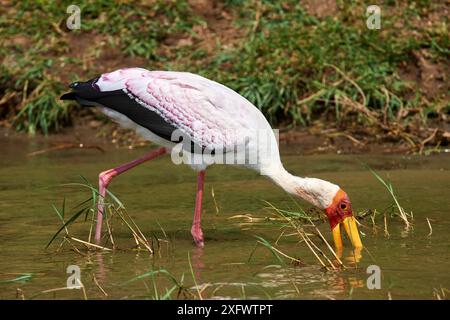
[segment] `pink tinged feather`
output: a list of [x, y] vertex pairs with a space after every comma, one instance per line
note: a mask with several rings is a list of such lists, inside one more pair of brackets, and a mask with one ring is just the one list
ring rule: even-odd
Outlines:
[[159, 114], [163, 119], [179, 128], [196, 141], [195, 135], [203, 145], [207, 147], [225, 147], [235, 145], [239, 139], [239, 130], [247, 128], [258, 128], [252, 123], [253, 119], [250, 108], [257, 109], [232, 90], [224, 86], [197, 75], [188, 73], [157, 71], [150, 71], [139, 68], [129, 68], [115, 71], [102, 76], [97, 83], [101, 91], [108, 91], [122, 89], [144, 107]]
[[125, 82], [130, 79], [137, 78], [142, 78], [142, 74], [149, 73], [147, 70], [140, 68], [124, 68], [126, 69], [121, 69], [105, 74], [101, 76], [97, 83], [101, 91], [111, 91], [123, 89], [125, 86]]

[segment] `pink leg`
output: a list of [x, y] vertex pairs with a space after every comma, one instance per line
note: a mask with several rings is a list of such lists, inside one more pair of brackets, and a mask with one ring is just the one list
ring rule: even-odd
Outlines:
[[163, 147], [156, 150], [150, 152], [141, 157], [130, 162], [124, 164], [112, 169], [104, 171], [99, 174], [99, 196], [98, 208], [97, 221], [95, 235], [95, 241], [98, 245], [100, 243], [102, 224], [104, 209], [104, 201], [106, 194], [106, 190], [113, 177], [133, 168], [142, 163], [153, 159], [157, 157], [166, 153], [167, 149]]
[[203, 233], [201, 229], [201, 216], [202, 202], [204, 183], [205, 171], [203, 170], [198, 173], [197, 190], [195, 208], [193, 224], [191, 229], [191, 233], [193, 237], [195, 244], [199, 247], [204, 247], [204, 240]]

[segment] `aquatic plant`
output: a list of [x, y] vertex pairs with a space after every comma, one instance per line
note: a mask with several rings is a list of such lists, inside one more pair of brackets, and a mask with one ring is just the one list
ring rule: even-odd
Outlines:
[[[114, 194], [107, 190], [107, 199], [103, 199], [105, 207], [105, 221], [107, 228], [107, 244], [103, 246], [101, 245], [92, 243], [92, 233], [95, 222], [95, 215], [97, 212], [97, 203], [101, 197], [97, 188], [93, 187], [91, 183], [82, 176], [83, 183], [70, 183], [62, 185], [68, 187], [78, 187], [87, 188], [91, 194], [89, 198], [76, 205], [73, 210], [74, 212], [70, 218], [66, 219], [66, 199], [64, 198], [60, 210], [54, 204], [52, 206], [62, 224], [62, 225], [52, 237], [46, 246], [47, 249], [64, 229], [65, 235], [60, 247], [67, 242], [76, 250], [79, 250], [71, 242], [76, 242], [82, 244], [88, 249], [98, 249], [111, 251], [117, 248], [114, 238], [112, 224], [115, 217], [119, 218], [120, 222], [127, 227], [131, 234], [138, 250], [143, 249], [153, 255], [154, 249], [153, 237], [149, 241], [138, 226], [127, 212], [122, 202]], [[69, 226], [84, 215], [84, 222], [86, 222], [90, 215], [89, 224], [89, 233], [86, 241], [72, 235], [69, 231]], [[155, 237], [158, 249], [160, 248], [160, 240]], [[108, 247], [108, 242], [111, 247]]]
[[392, 198], [396, 207], [398, 211], [395, 211], [395, 214], [399, 216], [405, 224], [405, 225], [408, 229], [411, 225], [411, 220], [413, 219], [413, 215], [412, 212], [408, 214], [400, 204], [394, 192], [392, 184], [390, 181], [385, 181], [382, 177], [369, 167], [370, 172], [374, 175], [379, 182], [384, 186]]
[[[254, 217], [250, 214], [244, 215], [236, 215], [229, 218], [240, 220], [239, 226], [271, 224], [277, 226], [281, 231], [273, 243], [257, 235], [257, 244], [267, 248], [279, 263], [284, 264], [286, 259], [292, 263], [297, 264], [304, 265], [305, 262], [289, 255], [277, 248], [277, 246], [282, 238], [297, 237], [299, 245], [304, 244], [317, 260], [321, 266], [328, 270], [335, 270], [339, 268], [346, 268], [340, 257], [340, 252], [338, 252], [329, 244], [316, 225], [321, 223], [327, 219], [318, 212], [314, 214], [307, 213], [294, 199], [291, 200], [296, 204], [296, 209], [281, 209], [266, 201], [266, 203], [272, 215], [268, 217]], [[411, 227], [413, 218], [412, 212], [408, 214], [400, 204], [390, 181], [386, 181], [375, 171], [368, 167], [368, 168], [375, 178], [382, 183], [394, 201], [394, 207], [397, 211], [393, 210], [391, 216], [398, 216], [405, 225], [407, 229]], [[387, 210], [381, 211], [375, 209], [371, 209], [360, 212], [354, 212], [356, 217], [360, 222], [370, 216], [374, 230], [376, 230], [376, 217], [382, 216], [384, 223], [384, 234], [389, 237], [387, 217]], [[326, 246], [325, 250], [316, 245], [312, 238], [318, 239]], [[359, 259], [357, 258], [360, 254], [360, 250], [353, 250], [355, 266]], [[432, 229], [428, 218], [427, 220], [430, 230], [429, 237], [432, 233]], [[257, 247], [255, 247], [249, 258], [251, 259]], [[361, 232], [364, 237], [366, 235]]]
[[[275, 215], [275, 219], [265, 219], [266, 223], [276, 224], [281, 231], [273, 245], [268, 240], [256, 235], [257, 243], [269, 250], [279, 263], [285, 264], [285, 259], [296, 265], [307, 265], [304, 261], [287, 254], [276, 247], [282, 238], [290, 238], [294, 237], [298, 238], [297, 245], [304, 245], [305, 249], [309, 250], [325, 270], [335, 270], [345, 267], [335, 250], [328, 242], [317, 227], [313, 220], [320, 221], [324, 221], [319, 218], [314, 218], [309, 215], [292, 199], [297, 205], [297, 211], [293, 210], [287, 210], [279, 209], [267, 201], [268, 209]], [[313, 237], [317, 238], [321, 242], [325, 245], [326, 249], [321, 248], [313, 241]], [[250, 261], [257, 247], [255, 247], [249, 258]]]
[[[135, 277], [129, 280], [121, 285], [127, 285], [134, 282], [139, 281], [145, 281], [148, 277], [152, 281], [152, 285], [153, 289], [151, 298], [155, 300], [161, 300], [178, 299], [182, 297], [192, 297], [192, 295], [189, 291], [184, 285], [184, 274], [182, 274], [181, 279], [177, 280], [175, 276], [165, 269], [160, 269], [156, 270], [151, 270]], [[169, 288], [166, 288], [164, 292], [159, 292], [157, 285], [157, 276], [162, 275], [173, 283], [173, 286]], [[148, 286], [146, 285], [146, 286], [148, 290]], [[175, 292], [177, 294], [174, 296]]]

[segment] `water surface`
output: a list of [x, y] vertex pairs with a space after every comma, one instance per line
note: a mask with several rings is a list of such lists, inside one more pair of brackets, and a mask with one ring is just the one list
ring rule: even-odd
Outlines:
[[[283, 160], [287, 169], [294, 174], [322, 178], [339, 184], [350, 195], [355, 210], [360, 211], [369, 208], [383, 210], [392, 203], [387, 192], [362, 164], [367, 163], [384, 176], [389, 175], [402, 206], [415, 214], [414, 228], [406, 232], [400, 220], [388, 219], [389, 238], [381, 229], [374, 233], [368, 219], [362, 222], [370, 227], [361, 229], [365, 235], [362, 240], [366, 247], [357, 266], [343, 271], [324, 271], [306, 248], [292, 240], [284, 242], [282, 249], [306, 262], [308, 266], [281, 265], [266, 248], [259, 247], [249, 260], [257, 242], [255, 234], [274, 242], [280, 232], [278, 226], [268, 225], [242, 226], [230, 216], [248, 214], [257, 217], [269, 217], [263, 199], [283, 208], [295, 206], [289, 196], [265, 178], [249, 170], [221, 166], [211, 167], [206, 174], [203, 223], [206, 245], [203, 250], [194, 248], [189, 231], [193, 215], [196, 175], [189, 167], [173, 165], [167, 156], [145, 164], [115, 179], [110, 188], [122, 201], [145, 235], [166, 239], [157, 255], [151, 256], [143, 251], [131, 250], [133, 243], [127, 229], [118, 227], [115, 233], [115, 241], [121, 249], [114, 252], [74, 252], [68, 245], [56, 252], [60, 239], [46, 251], [45, 245], [61, 224], [50, 205], [60, 206], [63, 198], [67, 198], [68, 209], [90, 196], [83, 188], [58, 187], [62, 184], [81, 181], [80, 174], [95, 183], [99, 172], [135, 158], [145, 152], [145, 148], [135, 150], [113, 149], [103, 153], [93, 150], [65, 150], [27, 158], [27, 153], [46, 147], [46, 143], [2, 137], [0, 143], [0, 299], [15, 299], [19, 289], [19, 297], [51, 299], [83, 299], [81, 290], [67, 290], [41, 293], [45, 290], [66, 287], [68, 265], [79, 265], [88, 299], [114, 299], [155, 298], [152, 279], [123, 284], [129, 280], [150, 270], [165, 269], [179, 279], [183, 276], [186, 288], [194, 287], [188, 260], [190, 254], [197, 285], [208, 285], [204, 292], [205, 298], [374, 299], [434, 299], [434, 289], [450, 288], [450, 232], [449, 208], [450, 166], [448, 154], [430, 156], [340, 155], [301, 156], [295, 153], [296, 147], [283, 147]], [[366, 267], [374, 264], [382, 268], [381, 290], [369, 290], [366, 286]], [[173, 284], [161, 276], [154, 279], [157, 295], [163, 295]], [[86, 239], [90, 223], [79, 223], [75, 228], [78, 235]], [[331, 239], [329, 228], [324, 224], [319, 227], [325, 236]], [[219, 207], [218, 214], [211, 194], [212, 187]], [[343, 256], [345, 262], [352, 257], [348, 247]], [[109, 296], [104, 295], [94, 282], [94, 278]], [[28, 274], [23, 281], [8, 281]], [[430, 235], [427, 217], [433, 229]]]

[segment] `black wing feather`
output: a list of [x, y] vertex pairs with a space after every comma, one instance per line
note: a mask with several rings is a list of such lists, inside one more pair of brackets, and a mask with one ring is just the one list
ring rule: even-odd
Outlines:
[[62, 95], [60, 100], [76, 100], [80, 105], [87, 106], [98, 106], [110, 109], [120, 113], [139, 125], [146, 128], [155, 134], [166, 140], [171, 141], [172, 132], [177, 128], [163, 119], [160, 115], [141, 105], [122, 90], [109, 91], [101, 92], [96, 84], [98, 77], [84, 82], [75, 82], [70, 85], [73, 91]]

